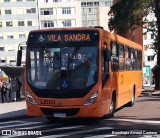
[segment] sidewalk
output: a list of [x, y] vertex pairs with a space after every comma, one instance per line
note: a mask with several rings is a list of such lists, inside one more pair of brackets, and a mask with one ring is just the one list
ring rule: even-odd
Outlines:
[[3, 103], [0, 103], [0, 122], [2, 121], [14, 119], [18, 118], [27, 117], [26, 110], [26, 103], [24, 99], [21, 101], [6, 103], [7, 102]]

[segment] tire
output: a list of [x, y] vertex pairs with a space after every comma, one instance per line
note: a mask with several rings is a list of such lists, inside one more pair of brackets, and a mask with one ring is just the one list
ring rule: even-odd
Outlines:
[[115, 112], [116, 103], [116, 99], [115, 96], [112, 95], [112, 98], [110, 106], [110, 110], [108, 116], [113, 117]]
[[131, 101], [128, 103], [128, 107], [132, 107], [134, 105], [135, 99], [135, 91], [133, 89]]
[[110, 106], [110, 110], [109, 113], [103, 116], [102, 119], [105, 119], [114, 117], [114, 115], [116, 107], [116, 98], [113, 94], [112, 97]]

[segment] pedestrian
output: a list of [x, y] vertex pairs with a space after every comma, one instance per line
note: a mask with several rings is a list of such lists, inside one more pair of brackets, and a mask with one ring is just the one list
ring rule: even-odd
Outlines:
[[6, 95], [8, 91], [8, 88], [6, 83], [3, 83], [1, 90], [1, 99], [3, 104], [4, 102], [4, 97], [9, 104], [9, 100]]
[[21, 81], [17, 78], [16, 77], [17, 83], [17, 96], [16, 94], [17, 98], [21, 98], [20, 93], [20, 92], [22, 85]]
[[11, 79], [10, 83], [11, 91], [11, 96], [12, 100], [16, 102], [17, 98], [16, 97], [17, 93], [16, 95], [17, 91], [17, 81], [15, 77], [13, 76]]

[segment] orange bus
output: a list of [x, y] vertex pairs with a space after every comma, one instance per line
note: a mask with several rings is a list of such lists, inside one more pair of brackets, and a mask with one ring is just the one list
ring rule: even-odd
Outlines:
[[29, 33], [27, 44], [26, 62], [25, 71], [25, 93], [26, 97], [27, 113], [30, 116], [45, 116], [48, 120], [53, 120], [56, 118], [68, 118], [99, 117], [97, 118], [112, 116], [116, 109], [124, 105], [133, 106], [135, 98], [139, 96], [142, 90], [142, 46], [115, 34], [106, 31], [102, 28], [95, 27], [97, 28], [58, 28], [38, 30], [34, 30]]

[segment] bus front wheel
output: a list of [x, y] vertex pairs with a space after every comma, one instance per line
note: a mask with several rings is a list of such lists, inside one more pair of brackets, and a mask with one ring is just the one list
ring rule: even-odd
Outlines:
[[135, 90], [133, 90], [131, 100], [128, 104], [128, 107], [132, 107], [134, 105], [135, 99]]
[[114, 117], [114, 115], [116, 107], [116, 98], [113, 94], [112, 97], [109, 109], [109, 113], [103, 116], [102, 118], [104, 119]]

